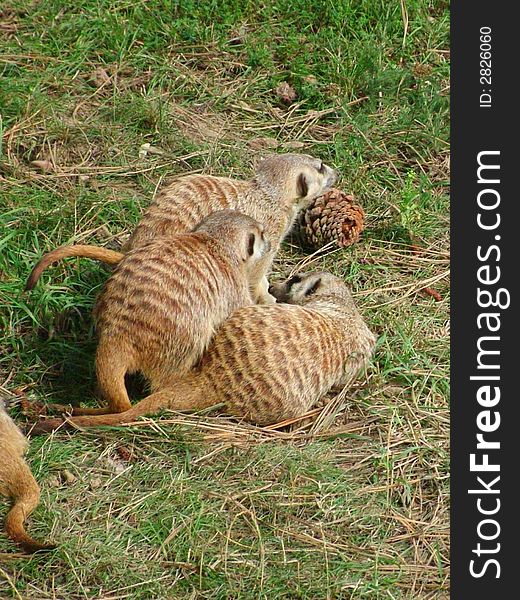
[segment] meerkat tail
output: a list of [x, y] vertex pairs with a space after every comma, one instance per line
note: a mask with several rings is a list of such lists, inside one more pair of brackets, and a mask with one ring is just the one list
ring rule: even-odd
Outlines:
[[83, 407], [51, 403], [46, 407], [55, 412], [68, 413], [74, 415], [102, 415], [123, 412], [131, 408], [131, 402], [125, 384], [125, 374], [131, 370], [132, 359], [110, 340], [101, 339], [96, 352], [96, 377], [102, 394], [107, 402], [107, 406], [97, 408]]
[[201, 410], [218, 403], [218, 399], [210, 393], [205, 393], [197, 384], [195, 376], [180, 380], [175, 386], [153, 393], [145, 398], [125, 412], [103, 415], [74, 417], [69, 419], [50, 419], [41, 421], [35, 424], [30, 430], [31, 435], [38, 435], [52, 432], [59, 428], [70, 429], [76, 427], [115, 426], [133, 422], [139, 417], [154, 414], [163, 409], [168, 409], [178, 411], [186, 411]]
[[[129, 369], [129, 365], [124, 353], [109, 342], [102, 340], [99, 344], [96, 353], [96, 375], [99, 387], [107, 402], [107, 406], [98, 408], [84, 407], [51, 403], [46, 407], [55, 412], [68, 413], [74, 415], [103, 415], [123, 412], [131, 408], [131, 402], [125, 384], [125, 376]], [[59, 423], [63, 422], [59, 418]]]
[[10, 490], [14, 503], [5, 520], [5, 528], [7, 535], [27, 552], [32, 553], [41, 550], [50, 550], [55, 548], [55, 545], [41, 543], [35, 540], [26, 533], [24, 525], [25, 521], [39, 503], [40, 493], [39, 487], [27, 465], [23, 461], [18, 468], [16, 482], [11, 486]]
[[112, 265], [119, 263], [124, 256], [122, 253], [105, 248], [88, 245], [71, 245], [60, 247], [44, 255], [34, 267], [27, 281], [25, 288], [26, 291], [32, 290], [35, 286], [44, 270], [53, 263], [65, 258], [72, 257], [81, 257], [94, 259]]
[[74, 416], [83, 415], [97, 415], [110, 414], [114, 411], [107, 407], [100, 407], [96, 408], [86, 407], [81, 407], [70, 405], [56, 404], [52, 403], [46, 405], [46, 409], [56, 413], [66, 413], [70, 414]]

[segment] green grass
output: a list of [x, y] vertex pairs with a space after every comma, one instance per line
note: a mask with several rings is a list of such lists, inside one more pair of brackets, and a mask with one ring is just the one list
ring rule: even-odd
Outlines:
[[[312, 266], [331, 270], [349, 282], [371, 327], [380, 337], [368, 377], [356, 383], [335, 419], [323, 429], [311, 421], [278, 436], [220, 417], [166, 417], [153, 426], [32, 439], [28, 460], [42, 488], [42, 502], [28, 523], [32, 535], [57, 541], [58, 549], [49, 555], [13, 559], [0, 564], [0, 598], [302, 598], [447, 598], [449, 587], [449, 457], [448, 452], [449, 276], [449, 7], [443, 0], [288, 1], [51, 0], [28, 2], [6, 0], [0, 12], [0, 386], [20, 400], [82, 402], [94, 399], [92, 304], [108, 273], [102, 266], [85, 260], [68, 262], [48, 270], [32, 294], [22, 293], [25, 279], [41, 253], [60, 244], [85, 240], [116, 247], [132, 229], [160, 183], [171, 175], [201, 171], [247, 178], [267, 142], [281, 153], [296, 146], [334, 165], [341, 174], [340, 187], [354, 194], [367, 212], [367, 227], [359, 244], [318, 259]], [[281, 275], [305, 256], [295, 242], [287, 241], [275, 269]], [[285, 80], [296, 90], [296, 102], [286, 106], [274, 91]], [[13, 545], [2, 535], [0, 552], [14, 551]], [[429, 286], [441, 295], [440, 302], [420, 290]], [[49, 161], [51, 169], [44, 172], [31, 161]], [[157, 150], [140, 157], [145, 142]], [[16, 400], [11, 414], [24, 419]]]

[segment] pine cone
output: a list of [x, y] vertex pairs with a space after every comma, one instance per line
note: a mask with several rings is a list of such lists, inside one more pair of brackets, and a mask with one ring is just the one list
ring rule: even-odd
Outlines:
[[363, 208], [354, 202], [353, 196], [347, 194], [333, 187], [323, 195], [315, 199], [311, 205], [301, 215], [299, 221], [299, 232], [304, 242], [311, 246], [319, 248], [331, 241], [335, 241], [338, 247], [345, 247], [357, 242], [364, 227], [364, 220], [365, 214]]

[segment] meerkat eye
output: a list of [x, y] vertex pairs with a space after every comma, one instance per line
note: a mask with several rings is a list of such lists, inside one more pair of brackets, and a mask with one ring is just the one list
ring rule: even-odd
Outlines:
[[318, 170], [319, 173], [321, 174], [325, 173], [325, 165], [322, 161]]
[[302, 277], [298, 275], [293, 275], [287, 282], [287, 286], [290, 287], [293, 285], [302, 281]]
[[306, 290], [305, 295], [305, 296], [309, 296], [313, 294], [317, 291], [321, 284], [321, 279], [317, 279], [315, 283], [308, 289]]

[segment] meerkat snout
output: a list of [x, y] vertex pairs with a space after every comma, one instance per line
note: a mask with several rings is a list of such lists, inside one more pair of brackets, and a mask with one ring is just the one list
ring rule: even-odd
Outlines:
[[304, 207], [317, 197], [333, 186], [337, 179], [336, 171], [327, 165], [320, 159], [304, 154], [283, 154], [266, 157], [260, 162], [257, 169], [256, 177], [260, 185], [272, 188], [279, 188], [282, 196], [297, 204], [298, 209]]
[[333, 186], [337, 179], [337, 174], [332, 168], [326, 165], [320, 159], [311, 159], [315, 163], [312, 167], [305, 165], [305, 169], [300, 172], [297, 178], [296, 190], [299, 198], [306, 203], [311, 201], [322, 194], [328, 189]]

